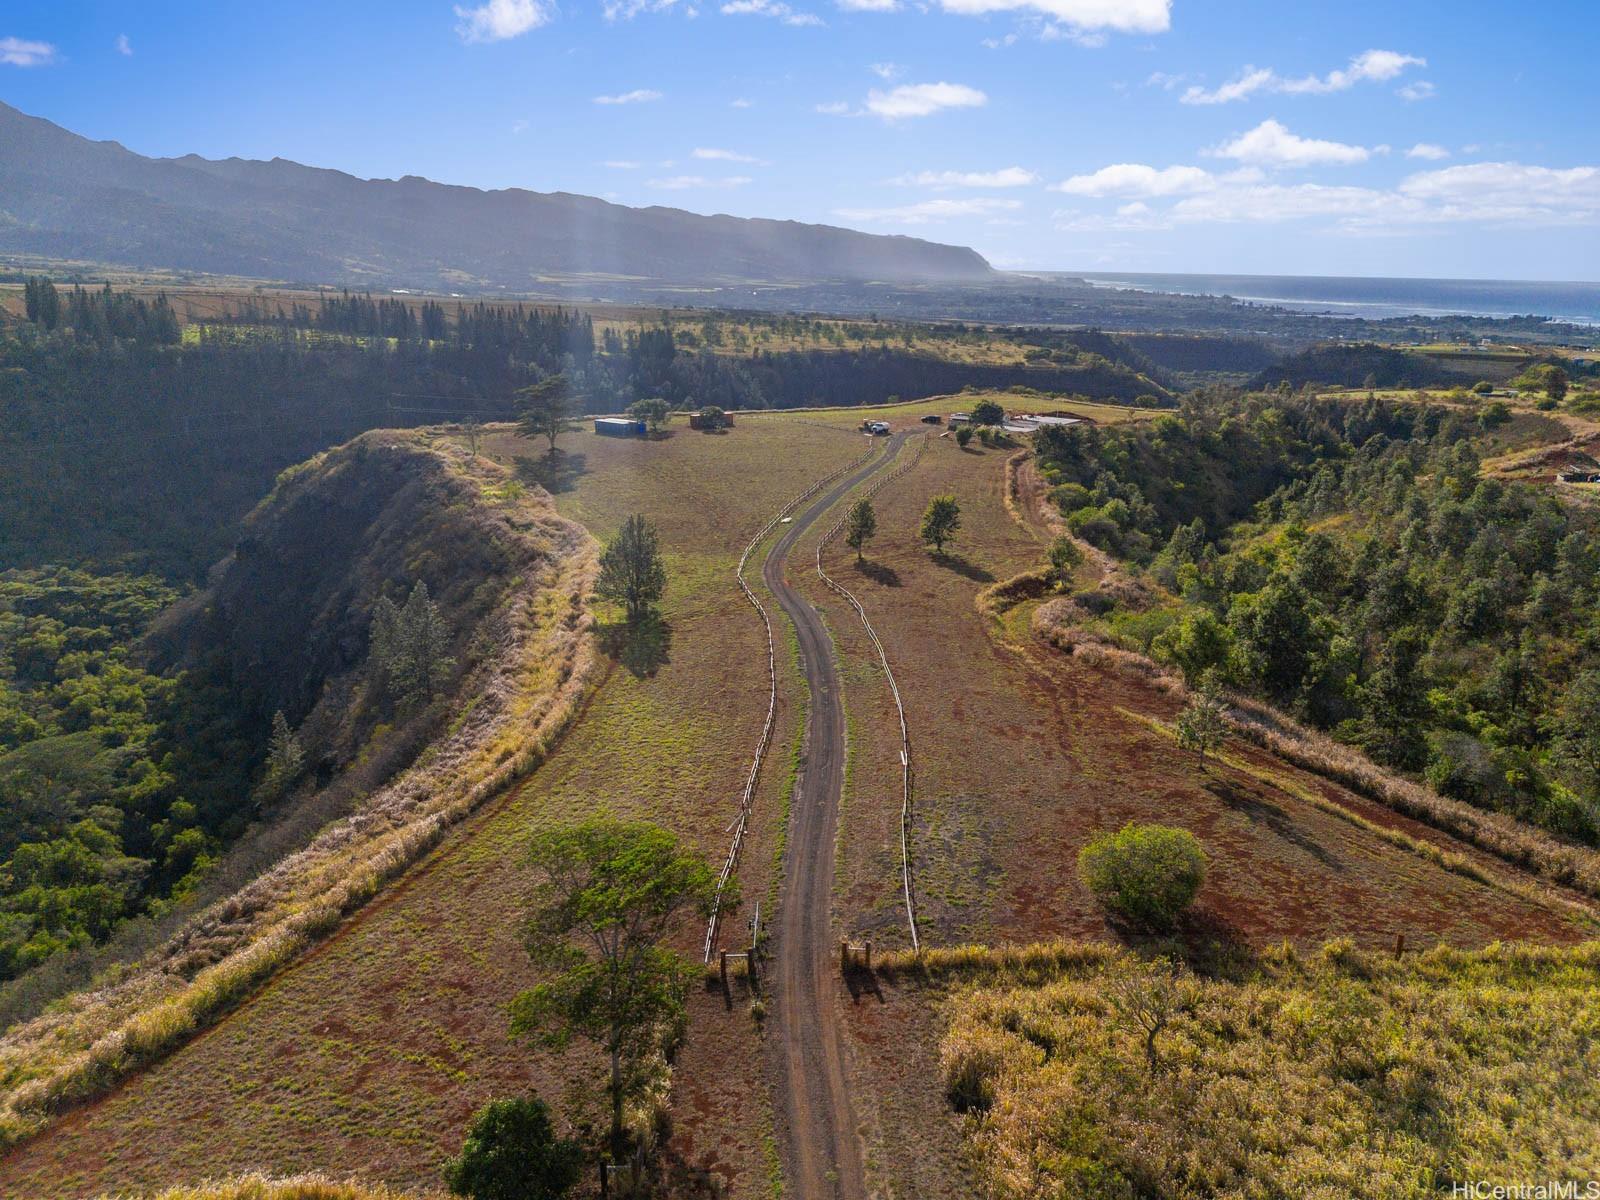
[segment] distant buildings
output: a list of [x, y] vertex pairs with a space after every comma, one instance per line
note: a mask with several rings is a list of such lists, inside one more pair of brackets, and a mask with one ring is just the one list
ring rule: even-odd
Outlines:
[[599, 435], [623, 437], [644, 436], [647, 432], [647, 423], [641, 419], [622, 417], [595, 417], [594, 422], [594, 432]]

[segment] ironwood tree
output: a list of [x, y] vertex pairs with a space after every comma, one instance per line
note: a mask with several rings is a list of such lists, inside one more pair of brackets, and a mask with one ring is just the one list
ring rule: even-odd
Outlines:
[[607, 543], [600, 560], [600, 572], [595, 591], [600, 597], [625, 605], [629, 622], [639, 621], [660, 599], [666, 587], [666, 573], [656, 530], [642, 514], [634, 514], [626, 519], [618, 533]]
[[518, 391], [519, 431], [529, 439], [544, 438], [548, 441], [550, 456], [556, 454], [558, 436], [567, 430], [576, 411], [578, 398], [570, 377], [564, 373], [559, 373]]
[[[671, 1029], [683, 1018], [685, 990], [695, 965], [664, 943], [682, 917], [709, 914], [716, 892], [717, 874], [699, 854], [682, 846], [674, 834], [654, 824], [597, 816], [576, 824], [544, 830], [535, 836], [529, 858], [539, 877], [526, 927], [526, 948], [545, 978], [512, 1001], [512, 1033], [557, 1050], [577, 1037], [600, 1045], [609, 1061], [610, 1147], [616, 1161], [628, 1151], [623, 1116], [626, 1101], [647, 1089]], [[723, 891], [723, 906], [730, 904], [730, 892]]]
[[849, 511], [846, 521], [846, 544], [857, 551], [858, 563], [862, 557], [863, 546], [876, 534], [877, 522], [875, 512], [869, 500], [863, 497], [856, 502]]

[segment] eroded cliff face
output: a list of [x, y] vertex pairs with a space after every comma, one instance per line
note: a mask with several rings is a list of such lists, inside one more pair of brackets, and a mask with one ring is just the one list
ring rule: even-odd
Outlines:
[[[521, 488], [505, 468], [422, 432], [367, 434], [288, 472], [246, 521], [236, 551], [213, 570], [208, 587], [168, 613], [150, 636], [149, 651], [161, 663], [220, 674], [257, 713], [285, 712], [315, 764], [275, 813], [259, 814], [248, 795], [236, 802], [254, 824], [238, 848], [257, 847], [253, 857], [220, 870], [231, 886], [185, 921], [167, 941], [0, 1038], [0, 1149], [36, 1131], [67, 1106], [93, 1096], [208, 1026], [403, 872], [460, 821], [542, 761], [595, 675], [593, 623], [587, 603], [596, 573], [597, 545], [584, 529], [560, 516], [543, 490]], [[401, 600], [421, 581], [437, 602], [453, 667], [431, 701], [397, 704], [373, 685], [369, 627], [381, 597]], [[261, 838], [276, 827], [298, 828], [294, 836]]]

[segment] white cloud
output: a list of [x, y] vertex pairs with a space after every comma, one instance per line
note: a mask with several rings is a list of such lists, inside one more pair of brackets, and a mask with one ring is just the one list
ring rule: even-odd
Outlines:
[[981, 43], [985, 48], [996, 50], [1012, 46], [1019, 40], [1017, 34], [1013, 32], [998, 38], [991, 37], [982, 39]]
[[115, 47], [118, 53], [123, 56], [133, 56], [134, 52], [128, 35], [124, 34], [119, 34], [115, 40]]
[[1191, 166], [1175, 166], [1159, 169], [1147, 165], [1126, 163], [1106, 166], [1090, 174], [1074, 176], [1052, 186], [1052, 190], [1074, 195], [1090, 197], [1124, 196], [1161, 197], [1201, 191], [1216, 187], [1216, 177], [1204, 169]]
[[1435, 85], [1429, 81], [1417, 81], [1398, 88], [1397, 95], [1408, 101], [1418, 101], [1431, 98], [1436, 93]]
[[837, 0], [838, 7], [847, 11], [870, 12], [890, 12], [897, 11], [900, 6], [898, 0]]
[[1144, 83], [1145, 87], [1160, 87], [1164, 90], [1172, 91], [1188, 79], [1188, 74], [1176, 74], [1160, 71], [1156, 71], [1147, 77]]
[[934, 199], [908, 205], [879, 208], [850, 208], [836, 209], [834, 214], [848, 220], [867, 223], [889, 222], [903, 224], [921, 224], [961, 217], [989, 216], [1022, 208], [1021, 202], [1014, 199], [983, 197], [963, 199]]
[[928, 187], [937, 190], [956, 188], [984, 188], [989, 189], [1023, 187], [1038, 182], [1038, 176], [1032, 171], [1019, 167], [1011, 167], [987, 172], [939, 171], [925, 171], [900, 176], [891, 181], [898, 185]]
[[1600, 167], [1551, 168], [1513, 163], [1478, 163], [1416, 173], [1390, 189], [1305, 183], [1293, 185], [1270, 184], [1246, 172], [1212, 176], [1193, 168], [1170, 168], [1165, 172], [1128, 163], [1070, 181], [1057, 187], [1083, 196], [1177, 196], [1171, 206], [1159, 211], [1139, 200], [1119, 206], [1114, 215], [1086, 214], [1071, 209], [1057, 214], [1060, 229], [1076, 232], [1164, 228], [1198, 223], [1273, 223], [1331, 218], [1335, 232], [1374, 235], [1447, 224], [1509, 225], [1523, 228], [1588, 226], [1600, 219]]
[[48, 65], [56, 61], [58, 52], [53, 44], [37, 41], [31, 41], [9, 36], [0, 39], [0, 64], [22, 67], [30, 67]]
[[786, 25], [798, 27], [821, 26], [825, 23], [814, 14], [795, 10], [781, 0], [731, 0], [721, 6], [721, 12], [726, 15], [752, 15], [769, 17]]
[[966, 15], [980, 15], [998, 12], [1019, 11], [1035, 13], [1061, 25], [1085, 33], [1160, 33], [1170, 29], [1171, 0], [939, 0], [940, 6], [948, 12]]
[[880, 78], [886, 81], [892, 80], [903, 73], [903, 68], [898, 64], [891, 62], [877, 62], [869, 65], [869, 69]]
[[671, 177], [651, 179], [647, 181], [649, 187], [664, 190], [710, 189], [742, 187], [751, 183], [752, 179], [746, 176], [736, 176], [717, 178], [711, 178], [695, 175], [680, 175]]
[[612, 106], [639, 103], [646, 103], [658, 101], [663, 98], [663, 93], [652, 89], [636, 89], [618, 94], [597, 96], [592, 99], [594, 104]]
[[869, 92], [865, 105], [866, 111], [888, 120], [927, 116], [945, 109], [983, 107], [988, 101], [984, 92], [966, 85], [938, 82], [938, 83], [901, 85], [886, 92], [875, 89]]
[[609, 169], [622, 170], [635, 170], [640, 168], [642, 164], [638, 161], [626, 160], [606, 160], [601, 165]]
[[1347, 165], [1366, 161], [1373, 152], [1365, 147], [1325, 140], [1306, 138], [1293, 133], [1276, 120], [1267, 119], [1258, 126], [1207, 152], [1215, 156], [1230, 158], [1250, 164], [1273, 167], [1300, 167], [1318, 165]]
[[1450, 157], [1451, 153], [1448, 149], [1438, 144], [1423, 142], [1419, 142], [1406, 151], [1406, 157], [1414, 159], [1420, 159], [1433, 161], [1442, 160]]
[[1216, 105], [1242, 100], [1258, 92], [1298, 95], [1305, 94], [1327, 94], [1346, 90], [1362, 82], [1384, 82], [1394, 79], [1410, 66], [1426, 66], [1426, 59], [1389, 50], [1370, 49], [1352, 58], [1346, 68], [1332, 71], [1325, 76], [1282, 77], [1273, 69], [1248, 66], [1234, 79], [1210, 91], [1198, 86], [1189, 87], [1180, 98], [1182, 103], [1194, 105]]
[[457, 5], [454, 9], [458, 22], [456, 30], [461, 39], [469, 44], [491, 42], [515, 38], [547, 23], [552, 17], [551, 9], [541, 0], [488, 0], [484, 4], [471, 8]]
[[511, 131], [513, 135], [519, 135], [528, 129], [530, 122], [526, 119], [516, 119], [511, 126]]
[[838, 101], [832, 102], [820, 103], [815, 106], [815, 111], [823, 115], [841, 116], [860, 115], [853, 112], [848, 102]]
[[753, 107], [753, 102], [746, 98], [740, 97], [730, 101], [730, 107], [737, 109], [747, 109]]
[[[652, 12], [665, 12], [675, 7], [677, 0], [602, 0], [602, 14], [609, 23], [621, 20], [630, 20], [643, 13]], [[698, 10], [691, 6], [686, 9], [686, 16], [692, 19], [698, 15]]]
[[690, 156], [698, 160], [711, 161], [723, 161], [747, 164], [755, 164], [766, 165], [763, 161], [755, 157], [729, 150], [716, 148], [695, 148]]

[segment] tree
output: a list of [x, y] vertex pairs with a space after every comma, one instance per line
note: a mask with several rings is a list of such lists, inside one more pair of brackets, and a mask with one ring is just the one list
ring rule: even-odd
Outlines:
[[447, 1161], [443, 1172], [446, 1184], [452, 1194], [476, 1200], [559, 1200], [570, 1192], [581, 1176], [583, 1153], [577, 1142], [556, 1136], [547, 1107], [540, 1098], [532, 1097], [492, 1101], [474, 1116], [460, 1155]]
[[992, 400], [983, 400], [974, 405], [971, 415], [972, 423], [979, 426], [994, 426], [1003, 424], [1005, 417], [1004, 409], [1000, 404]]
[[875, 535], [877, 524], [875, 512], [869, 500], [863, 497], [856, 502], [849, 511], [846, 521], [846, 544], [857, 551], [858, 563], [862, 557], [862, 551], [866, 542]]
[[1544, 371], [1543, 386], [1547, 396], [1553, 401], [1560, 403], [1566, 396], [1569, 388], [1570, 378], [1567, 372], [1561, 366], [1551, 365]]
[[535, 963], [550, 974], [542, 982], [518, 995], [512, 1003], [512, 1032], [558, 1049], [577, 1037], [597, 1043], [608, 1056], [612, 1155], [619, 1160], [627, 1152], [622, 1113], [626, 1101], [650, 1083], [650, 1064], [662, 1041], [662, 1030], [681, 1018], [691, 963], [662, 943], [683, 914], [708, 914], [716, 893], [717, 875], [701, 856], [681, 846], [673, 834], [653, 824], [598, 816], [576, 824], [542, 831], [534, 837], [530, 859], [539, 876], [527, 927], [526, 946]]
[[1204, 879], [1208, 859], [1198, 840], [1187, 830], [1154, 824], [1129, 824], [1116, 833], [1103, 834], [1090, 841], [1079, 854], [1078, 875], [1105, 907], [1118, 914], [1152, 928], [1168, 928], [1193, 901]]
[[425, 582], [417, 581], [403, 607], [397, 606], [386, 596], [380, 599], [375, 609], [370, 632], [371, 655], [380, 687], [392, 702], [403, 704], [431, 700], [448, 679], [455, 661], [447, 655], [449, 634], [438, 605], [433, 601]]
[[945, 494], [932, 497], [924, 513], [920, 530], [922, 541], [935, 547], [936, 553], [943, 555], [945, 543], [953, 539], [955, 532], [960, 528], [960, 505], [953, 494]]
[[569, 428], [571, 419], [576, 410], [577, 396], [567, 375], [563, 373], [551, 376], [537, 384], [518, 390], [519, 432], [529, 439], [543, 437], [549, 441], [549, 455], [555, 455], [558, 436]]
[[270, 802], [282, 797], [300, 774], [304, 764], [304, 751], [281, 710], [274, 714], [264, 773], [258, 794], [259, 802]]
[[637, 621], [662, 597], [666, 584], [666, 572], [659, 549], [657, 532], [642, 514], [634, 514], [626, 519], [620, 531], [608, 542], [600, 559], [600, 572], [596, 587], [597, 594], [606, 599], [625, 605], [629, 622]]
[[665, 427], [670, 418], [671, 410], [667, 401], [660, 398], [647, 398], [636, 401], [627, 408], [628, 415], [646, 421], [650, 432], [658, 432]]
[[1600, 801], [1600, 669], [1591, 669], [1579, 675], [1565, 691], [1555, 722], [1554, 755], [1577, 789], [1593, 801]]
[[1083, 560], [1083, 553], [1074, 539], [1064, 534], [1056, 537], [1052, 542], [1048, 551], [1048, 558], [1051, 574], [1057, 583], [1065, 584]]
[[1197, 753], [1203, 766], [1208, 755], [1221, 747], [1226, 737], [1225, 703], [1213, 679], [1208, 676], [1192, 694], [1188, 703], [1177, 718], [1177, 733], [1180, 747]]
[[958, 446], [965, 449], [972, 439], [974, 435], [972, 426], [969, 424], [962, 424], [955, 429], [955, 436]]

